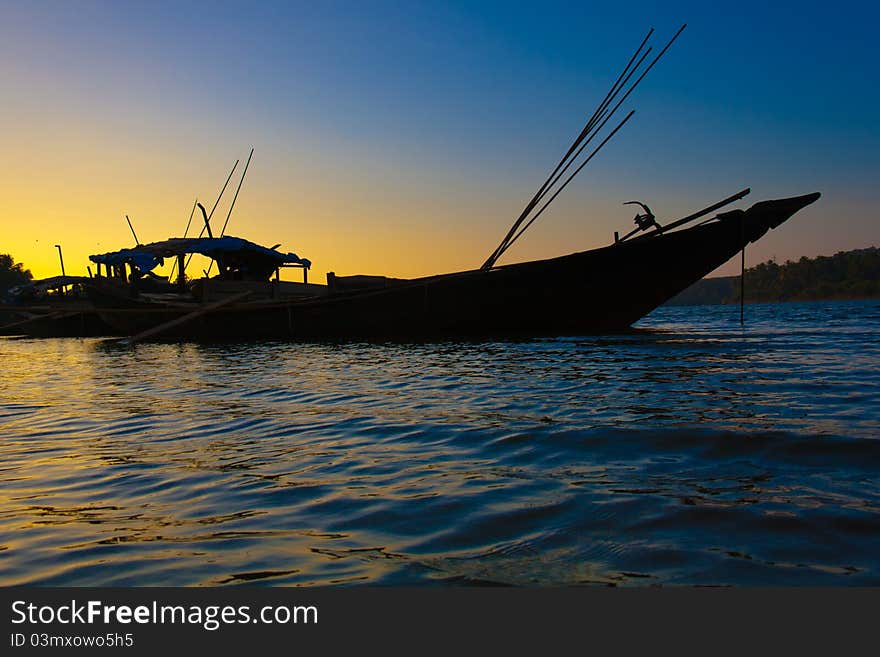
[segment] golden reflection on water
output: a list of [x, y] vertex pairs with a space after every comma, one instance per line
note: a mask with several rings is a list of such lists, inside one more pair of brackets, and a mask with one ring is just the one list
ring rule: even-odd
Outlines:
[[[816, 317], [793, 315], [746, 330], [670, 311], [666, 326], [629, 335], [506, 343], [385, 344], [145, 344], [129, 349], [109, 340], [0, 340], [0, 584], [290, 584], [463, 582], [643, 585], [650, 583], [878, 583], [880, 536], [877, 435], [880, 388], [878, 321], [853, 322], [849, 331], [816, 332]], [[834, 545], [819, 540], [834, 525]]]

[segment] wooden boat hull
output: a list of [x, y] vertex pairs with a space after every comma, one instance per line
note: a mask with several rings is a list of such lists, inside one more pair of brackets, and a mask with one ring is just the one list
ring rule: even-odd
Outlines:
[[0, 328], [0, 336], [21, 336], [45, 338], [56, 337], [89, 337], [115, 335], [115, 330], [103, 321], [92, 306], [66, 307], [60, 303], [58, 306], [33, 312], [28, 310], [11, 310], [5, 313], [7, 319]]
[[[759, 203], [746, 211], [738, 210], [722, 214], [707, 223], [669, 233], [644, 236], [602, 248], [550, 259], [398, 282], [381, 288], [333, 294], [306, 300], [239, 302], [192, 319], [162, 333], [161, 338], [206, 339], [280, 338], [285, 339], [417, 339], [448, 336], [536, 335], [575, 335], [623, 330], [679, 292], [723, 264], [742, 249], [819, 197], [818, 193], [805, 196]], [[196, 304], [160, 304], [129, 298], [119, 291], [91, 285], [88, 292], [103, 320], [124, 334], [131, 335], [181, 317], [200, 307]]]

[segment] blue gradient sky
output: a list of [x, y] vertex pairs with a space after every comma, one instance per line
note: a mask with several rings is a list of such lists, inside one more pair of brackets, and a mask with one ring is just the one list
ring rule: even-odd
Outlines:
[[661, 220], [675, 218], [748, 186], [753, 190], [747, 202], [819, 190], [824, 199], [750, 249], [749, 261], [795, 258], [880, 243], [874, 192], [880, 171], [879, 93], [875, 33], [880, 13], [876, 5], [802, 2], [768, 8], [762, 3], [634, 3], [572, 7], [566, 3], [162, 3], [9, 3], [0, 4], [0, 76], [6, 171], [0, 184], [0, 251], [8, 251], [40, 275], [55, 274], [53, 243], [64, 243], [67, 269], [84, 271], [88, 253], [119, 248], [130, 241], [123, 214], [131, 214], [143, 242], [180, 234], [195, 195], [212, 203], [233, 159], [257, 149], [229, 232], [297, 252], [312, 259], [319, 277], [328, 270], [410, 276], [479, 266], [579, 130], [649, 26], [656, 27], [656, 49], [685, 21], [684, 34], [622, 109], [636, 108], [636, 116], [508, 254], [505, 262], [557, 255], [607, 244], [614, 230], [628, 231], [633, 211], [618, 204], [633, 197], [647, 201]]

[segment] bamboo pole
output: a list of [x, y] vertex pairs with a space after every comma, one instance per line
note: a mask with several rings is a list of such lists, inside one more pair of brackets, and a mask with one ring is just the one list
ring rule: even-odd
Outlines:
[[[599, 151], [629, 120], [634, 114], [636, 110], [631, 110], [627, 115], [614, 129], [594, 150], [587, 158], [566, 180], [562, 185], [541, 208], [519, 232], [512, 238], [505, 249], [512, 245], [534, 222], [538, 218], [573, 179], [591, 160]], [[499, 256], [503, 255], [503, 251]]]
[[[606, 108], [597, 120], [598, 125], [581, 145], [566, 165], [556, 176], [548, 188], [548, 190], [556, 185], [559, 179], [563, 176], [570, 166], [574, 163], [584, 150], [601, 131], [626, 98], [625, 95], [614, 107], [609, 113]], [[641, 65], [646, 57], [652, 51], [650, 47], [641, 57], [636, 66], [627, 76], [624, 85], [628, 82], [631, 77]], [[635, 83], [626, 94], [628, 96], [637, 83]], [[546, 192], [540, 196], [542, 197], [546, 194]]]
[[36, 316], [27, 319], [14, 322], [0, 326], [0, 331], [5, 331], [9, 329], [26, 325], [39, 320], [48, 319], [60, 319], [75, 315], [80, 311], [72, 312], [68, 312], [59, 311], [55, 312]]
[[208, 305], [202, 307], [185, 315], [146, 330], [127, 339], [126, 342], [130, 345], [147, 338], [152, 337], [165, 332], [170, 329], [183, 324], [204, 315], [243, 299], [251, 294], [250, 290], [230, 296]]
[[656, 230], [644, 235], [638, 236], [626, 241], [631, 241], [643, 239], [659, 235], [702, 217], [711, 212], [743, 198], [751, 192], [750, 188], [745, 188], [739, 192], [707, 207], [699, 211], [661, 227]]
[[[240, 190], [247, 172], [254, 151], [253, 147], [251, 150], [238, 185], [231, 204], [225, 221], [219, 237], [223, 237], [237, 199]], [[210, 275], [214, 260], [212, 259], [206, 272], [206, 277]]]
[[[206, 225], [209, 225], [210, 220], [219, 202], [223, 195], [234, 172], [238, 165], [240, 160], [237, 158], [216, 200], [211, 212], [207, 217], [206, 221]], [[184, 268], [184, 274], [185, 270], [192, 258], [192, 253], [186, 261]], [[205, 231], [204, 225], [199, 234], [199, 238], [201, 238]]]
[[[596, 128], [594, 123], [590, 123], [592, 134], [581, 144], [585, 135], [582, 134], [560, 163], [524, 212], [516, 222], [505, 238], [480, 269], [490, 269], [504, 253], [546, 209], [559, 193], [584, 166], [586, 161], [577, 169], [530, 220], [517, 232], [519, 227], [537, 204], [559, 180], [592, 140], [602, 129], [618, 109], [672, 45], [687, 26], [683, 24], [612, 109], [607, 112], [607, 103], [603, 109], [601, 104], [594, 117], [597, 122], [602, 119]], [[610, 99], [606, 97], [608, 105], [641, 65], [650, 50], [649, 48], [640, 58], [635, 67], [627, 74], [623, 84], [615, 91], [612, 86], [613, 95], [609, 91]], [[607, 141], [607, 137], [587, 160], [588, 162]], [[615, 132], [629, 119], [631, 113], [616, 127]], [[569, 160], [561, 171], [557, 172], [565, 160]], [[577, 147], [576, 153], [569, 159], [569, 155]], [[631, 61], [624, 70], [625, 73], [630, 67]], [[642, 46], [636, 52], [637, 56]]]
[[125, 217], [126, 219], [131, 232], [135, 240], [136, 246], [141, 245], [130, 220], [129, 216], [126, 213]]
[[603, 100], [596, 109], [572, 144], [542, 185], [531, 199], [499, 245], [482, 266], [483, 270], [490, 268], [506, 248], [507, 244], [518, 228], [540, 201], [549, 188], [554, 177], [587, 135], [591, 132], [604, 108], [619, 90], [619, 83], [624, 77], [652, 34], [655, 29], [651, 28]]
[[235, 193], [222, 229], [220, 234], [221, 238], [225, 233], [226, 228], [236, 202], [239, 193], [246, 175], [254, 150], [252, 147], [251, 150]]

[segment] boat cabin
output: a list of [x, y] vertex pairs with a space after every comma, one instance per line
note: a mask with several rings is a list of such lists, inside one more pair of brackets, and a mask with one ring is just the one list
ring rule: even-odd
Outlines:
[[131, 282], [152, 272], [156, 267], [161, 266], [166, 258], [178, 258], [177, 283], [182, 286], [185, 281], [185, 269], [190, 255], [199, 254], [209, 257], [217, 264], [218, 272], [215, 278], [222, 280], [238, 280], [267, 281], [274, 275], [278, 280], [281, 267], [294, 267], [303, 269], [305, 283], [312, 262], [293, 253], [283, 253], [276, 250], [278, 246], [267, 248], [237, 237], [226, 236], [217, 238], [175, 238], [113, 252], [88, 256], [90, 260], [97, 264], [98, 276], [121, 278]]
[[[229, 292], [233, 287], [264, 288], [272, 296], [278, 296], [279, 288], [285, 288], [284, 292], [294, 293], [293, 286], [298, 294], [314, 294], [313, 285], [308, 285], [308, 272], [312, 262], [293, 253], [282, 253], [276, 247], [268, 248], [237, 237], [225, 236], [204, 238], [175, 238], [108, 253], [92, 255], [88, 258], [97, 265], [97, 277], [117, 280], [130, 285], [137, 290], [155, 292], [192, 291], [199, 297], [207, 296], [208, 290]], [[211, 276], [205, 271], [205, 277], [188, 283], [185, 271], [192, 254], [200, 254], [212, 259], [211, 269], [216, 265], [216, 274]], [[280, 273], [281, 268], [298, 268], [303, 270], [303, 283], [281, 282]], [[166, 258], [175, 258], [176, 262], [169, 277], [156, 276], [152, 270], [163, 265]]]

